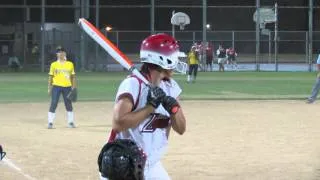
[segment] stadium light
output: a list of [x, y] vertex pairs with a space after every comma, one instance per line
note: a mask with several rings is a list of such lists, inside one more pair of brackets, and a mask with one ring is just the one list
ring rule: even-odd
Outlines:
[[206, 29], [209, 30], [211, 29], [211, 25], [210, 24], [206, 24]]
[[105, 29], [107, 32], [111, 31], [113, 28], [110, 26], [106, 26]]

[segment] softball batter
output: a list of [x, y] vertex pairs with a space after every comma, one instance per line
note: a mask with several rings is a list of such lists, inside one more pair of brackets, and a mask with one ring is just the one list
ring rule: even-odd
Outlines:
[[[147, 37], [142, 43], [140, 53], [141, 61], [143, 64], [141, 68], [142, 73], [154, 87], [147, 87], [140, 79], [135, 76], [130, 76], [124, 80], [122, 82], [118, 89], [113, 114], [113, 129], [109, 138], [109, 142], [119, 139], [132, 139], [146, 154], [146, 165], [144, 169], [144, 180], [169, 180], [170, 178], [163, 166], [160, 159], [165, 155], [168, 144], [169, 131], [171, 128], [177, 133], [182, 135], [185, 131], [186, 127], [186, 120], [177, 99], [181, 92], [180, 87], [173, 80], [169, 82], [171, 71], [175, 69], [178, 62], [179, 46], [174, 38], [165, 34], [158, 34]], [[101, 177], [101, 179], [109, 178], [107, 173], [105, 177]], [[165, 77], [168, 82], [162, 82]]]

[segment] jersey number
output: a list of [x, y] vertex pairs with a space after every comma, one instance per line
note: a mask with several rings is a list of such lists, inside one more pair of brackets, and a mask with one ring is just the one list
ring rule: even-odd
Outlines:
[[152, 117], [147, 121], [143, 127], [141, 132], [146, 133], [150, 133], [154, 132], [156, 128], [164, 128], [168, 127], [170, 119], [169, 117], [162, 115], [158, 113], [154, 113], [150, 116]]

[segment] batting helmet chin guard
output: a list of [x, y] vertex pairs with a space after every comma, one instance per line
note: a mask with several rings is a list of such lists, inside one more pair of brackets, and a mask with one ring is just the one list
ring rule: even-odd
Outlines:
[[158, 65], [164, 69], [175, 69], [179, 61], [178, 56], [179, 58], [179, 46], [176, 40], [176, 39], [169, 35], [165, 34], [156, 34], [150, 36], [143, 40], [140, 50], [140, 56], [141, 62], [144, 62]]
[[134, 141], [127, 139], [118, 139], [114, 141], [105, 144], [100, 153], [98, 159], [98, 163], [99, 169], [101, 176], [110, 180], [144, 180], [144, 168], [146, 160], [146, 157], [142, 150], [138, 147]]

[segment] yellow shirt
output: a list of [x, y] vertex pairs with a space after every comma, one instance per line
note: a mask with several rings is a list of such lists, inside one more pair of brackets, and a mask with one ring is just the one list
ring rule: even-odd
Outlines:
[[198, 59], [195, 52], [189, 52], [188, 54], [188, 58], [189, 64], [198, 64]]
[[64, 87], [71, 87], [72, 85], [71, 79], [71, 75], [75, 75], [74, 66], [72, 62], [68, 61], [66, 61], [62, 63], [60, 61], [56, 61], [52, 63], [51, 62], [49, 75], [51, 75], [53, 76], [53, 80], [52, 85]]

